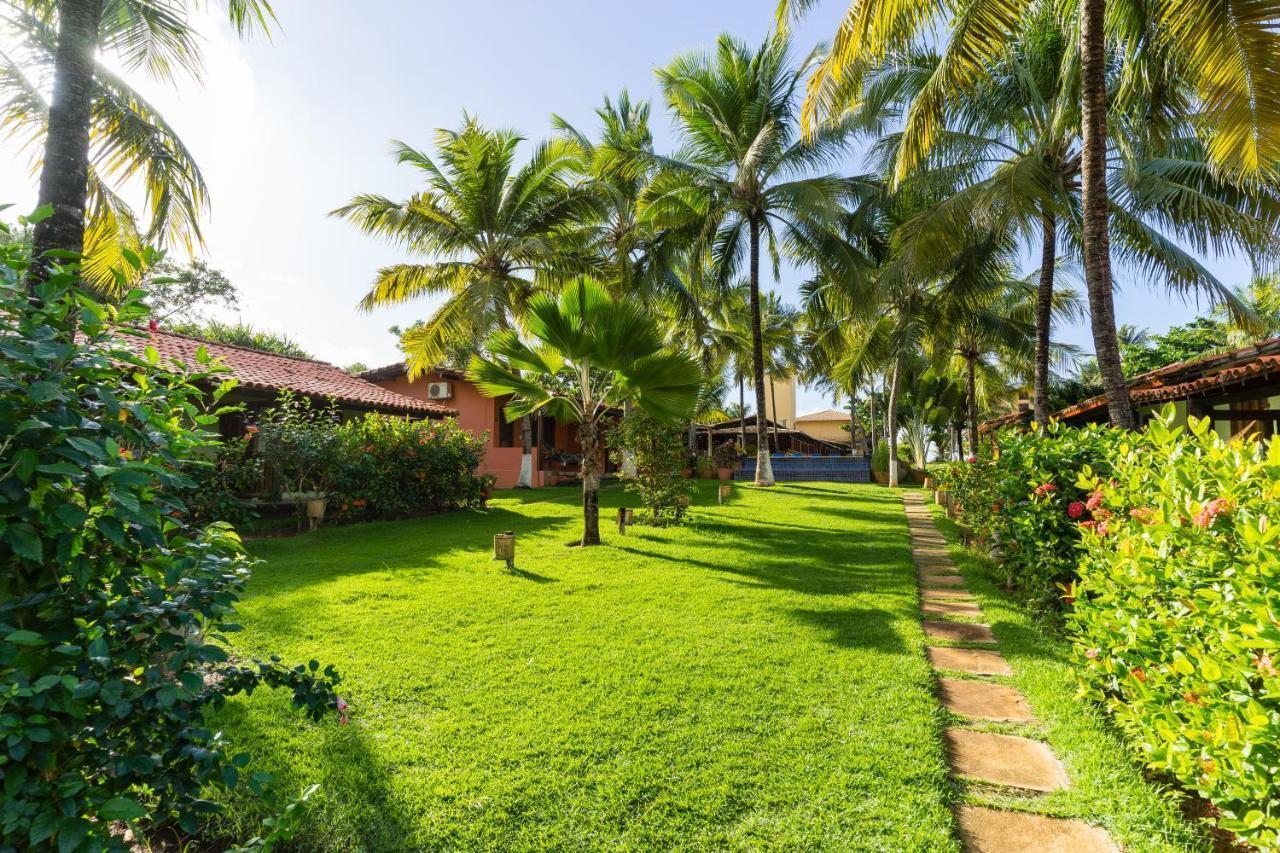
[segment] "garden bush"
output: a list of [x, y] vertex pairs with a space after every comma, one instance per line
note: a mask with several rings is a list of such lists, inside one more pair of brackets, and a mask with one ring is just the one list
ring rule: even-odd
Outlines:
[[253, 436], [249, 434], [236, 439], [224, 439], [216, 449], [211, 464], [195, 471], [192, 475], [194, 486], [182, 495], [190, 509], [193, 521], [199, 523], [222, 521], [238, 526], [248, 522], [257, 515], [244, 497], [260, 485], [264, 472], [263, 460], [251, 448]]
[[217, 410], [207, 409], [205, 387], [227, 388], [205, 357], [190, 373], [163, 367], [154, 348], [139, 356], [115, 341], [147, 312], [134, 293], [115, 309], [90, 300], [71, 273], [57, 272], [30, 297], [21, 283], [27, 260], [13, 246], [0, 249], [0, 566], [0, 732], [5, 748], [0, 755], [0, 850], [57, 847], [60, 851], [127, 849], [117, 829], [125, 821], [146, 834], [168, 826], [193, 834], [214, 807], [206, 795], [215, 789], [263, 792], [268, 776], [247, 770], [249, 758], [204, 724], [207, 710], [260, 685], [285, 688], [312, 720], [341, 706], [334, 692], [337, 675], [315, 663], [288, 668], [279, 659], [230, 661], [222, 636], [233, 629], [234, 608], [251, 566], [234, 530], [226, 525], [194, 526], [181, 496], [195, 484], [191, 474], [207, 464]]
[[338, 429], [337, 458], [332, 483], [329, 508], [345, 519], [397, 519], [420, 513], [479, 507], [485, 480], [477, 473], [484, 456], [485, 435], [476, 437], [452, 421], [413, 421], [398, 417], [372, 413], [343, 423]]
[[[1280, 440], [1223, 442], [1205, 420], [1192, 419], [1189, 428], [1175, 427], [1171, 408], [1141, 434], [1127, 434], [1111, 447], [1111, 467], [1095, 497], [1094, 519], [1085, 522], [1075, 606], [1069, 619], [1088, 696], [1106, 703], [1152, 767], [1167, 771], [1213, 804], [1222, 826], [1265, 850], [1280, 844], [1280, 795], [1275, 780], [1280, 761], [1280, 501]], [[1084, 470], [1077, 487], [1092, 490], [1100, 479], [1096, 471]]]
[[623, 478], [626, 490], [638, 496], [646, 510], [640, 516], [641, 520], [656, 525], [663, 525], [682, 522], [687, 510], [680, 500], [693, 495], [697, 488], [682, 475], [682, 468], [688, 463], [689, 455], [684, 430], [663, 425], [637, 408], [628, 413], [610, 429], [610, 442], [615, 461], [620, 463], [623, 450], [630, 451], [635, 474]]
[[731, 440], [726, 440], [715, 446], [713, 450], [713, 460], [717, 470], [736, 470], [739, 465], [739, 453], [737, 443]]
[[1075, 578], [1082, 521], [1090, 521], [1092, 484], [1082, 487], [1079, 483], [1080, 472], [1089, 469], [1093, 478], [1109, 477], [1109, 456], [1124, 434], [1099, 424], [1075, 429], [1054, 422], [1046, 432], [1007, 430], [996, 435], [994, 449], [989, 442], [983, 445], [978, 456], [948, 470], [945, 483], [959, 509], [962, 522], [987, 543], [1006, 572], [1008, 584], [1044, 606], [1059, 607], [1063, 588]]

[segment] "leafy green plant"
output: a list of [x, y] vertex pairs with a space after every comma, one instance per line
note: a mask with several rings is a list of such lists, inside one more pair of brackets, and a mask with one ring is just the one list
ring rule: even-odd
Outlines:
[[222, 520], [235, 526], [249, 521], [257, 515], [243, 497], [261, 485], [264, 471], [263, 458], [252, 451], [253, 432], [239, 438], [225, 439], [218, 445], [212, 464], [193, 473], [194, 486], [183, 495], [190, 508], [193, 520], [199, 524]]
[[709, 456], [703, 455], [698, 455], [696, 466], [698, 477], [705, 479], [709, 479], [716, 476], [716, 465], [713, 459]]
[[871, 463], [872, 470], [878, 473], [887, 473], [889, 469], [889, 448], [887, 442], [878, 442], [875, 447], [872, 454]]
[[1280, 651], [1280, 525], [1280, 442], [1222, 441], [1207, 420], [1191, 418], [1189, 428], [1175, 427], [1172, 406], [1141, 434], [1128, 434], [1110, 448], [1111, 471], [1101, 479], [1094, 470], [1081, 471], [1077, 486], [1095, 491], [1093, 519], [1085, 522], [1075, 607], [1069, 619], [1086, 696], [1104, 702], [1151, 766], [1168, 772], [1212, 803], [1219, 814], [1219, 825], [1261, 849], [1274, 849], [1280, 841], [1280, 804], [1273, 779], [1280, 760]]
[[277, 405], [265, 413], [259, 425], [259, 451], [283, 495], [317, 494], [323, 497], [331, 487], [341, 453], [340, 416], [334, 405], [316, 407], [310, 399], [286, 391], [281, 393]]
[[477, 470], [483, 459], [486, 435], [475, 436], [452, 421], [412, 421], [402, 418], [370, 413], [339, 425], [331, 485], [330, 508], [340, 520], [402, 518], [416, 514], [478, 506], [484, 483]]
[[631, 451], [635, 474], [624, 477], [626, 491], [638, 495], [645, 508], [640, 520], [659, 526], [682, 522], [688, 509], [681, 504], [680, 497], [691, 497], [697, 487], [681, 475], [687, 453], [684, 430], [659, 422], [639, 409], [634, 409], [612, 427], [610, 435], [615, 461], [620, 462], [624, 450]]
[[714, 464], [717, 469], [736, 469], [739, 464], [739, 452], [737, 444], [733, 441], [727, 440], [715, 446], [713, 452]]
[[290, 668], [277, 660], [230, 660], [224, 643], [252, 563], [229, 525], [194, 526], [182, 497], [195, 485], [192, 474], [207, 465], [219, 398], [229, 387], [203, 352], [190, 372], [162, 365], [154, 348], [137, 355], [117, 341], [147, 312], [135, 293], [114, 309], [88, 299], [75, 275], [57, 268], [30, 296], [19, 284], [28, 262], [22, 251], [0, 247], [0, 537], [0, 737], [6, 746], [0, 757], [0, 847], [26, 849], [56, 845], [60, 851], [126, 849], [113, 824], [139, 824], [144, 833], [166, 825], [194, 834], [212, 808], [207, 790], [243, 788], [262, 796], [270, 776], [248, 771], [249, 758], [206, 725], [206, 711], [262, 685], [291, 690], [294, 705], [315, 721], [337, 706], [337, 674], [315, 662]]

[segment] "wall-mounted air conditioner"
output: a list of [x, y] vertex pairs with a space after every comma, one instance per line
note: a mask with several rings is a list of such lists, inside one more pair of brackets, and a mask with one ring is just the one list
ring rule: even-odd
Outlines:
[[452, 395], [452, 388], [450, 382], [431, 382], [428, 386], [428, 398], [434, 400], [442, 400], [451, 399]]

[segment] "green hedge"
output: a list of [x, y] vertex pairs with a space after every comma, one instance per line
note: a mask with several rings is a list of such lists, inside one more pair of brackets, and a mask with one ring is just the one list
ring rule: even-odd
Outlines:
[[[1211, 802], [1220, 813], [1220, 825], [1259, 847], [1273, 849], [1280, 840], [1280, 793], [1274, 781], [1280, 764], [1280, 512], [1280, 438], [1267, 443], [1222, 441], [1205, 421], [1192, 421], [1189, 429], [1172, 426], [1171, 412], [1167, 420], [1153, 423], [1144, 433], [1123, 435], [1110, 456], [1112, 475], [1100, 491], [1099, 519], [1085, 529], [1075, 607], [1070, 619], [1088, 696], [1106, 703], [1152, 767], [1167, 771]], [[1079, 484], [1092, 485], [1092, 474], [1086, 471]]]

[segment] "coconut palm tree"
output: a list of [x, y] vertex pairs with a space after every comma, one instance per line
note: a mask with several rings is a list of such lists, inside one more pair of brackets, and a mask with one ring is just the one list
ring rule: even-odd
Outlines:
[[546, 412], [561, 421], [578, 423], [582, 454], [584, 524], [581, 545], [600, 544], [598, 516], [599, 462], [599, 433], [602, 420], [622, 404], [629, 401], [660, 422], [675, 425], [692, 417], [704, 379], [698, 362], [688, 353], [667, 348], [661, 328], [644, 308], [633, 301], [612, 298], [602, 284], [590, 277], [580, 277], [566, 285], [558, 299], [546, 294], [531, 299], [525, 316], [528, 342], [513, 328], [492, 333], [485, 347], [485, 354], [472, 356], [467, 373], [483, 394], [492, 397], [511, 396], [505, 412], [509, 420]]
[[[642, 198], [642, 214], [662, 228], [688, 229], [694, 233], [693, 256], [712, 260], [716, 278], [725, 288], [736, 279], [745, 262], [749, 287], [749, 314], [752, 325], [752, 368], [756, 412], [763, 413], [765, 356], [760, 325], [760, 258], [762, 242], [772, 258], [776, 277], [783, 247], [804, 261], [832, 249], [826, 239], [847, 187], [835, 174], [814, 174], [832, 165], [845, 149], [845, 133], [841, 127], [825, 128], [806, 140], [799, 139], [797, 122], [798, 88], [803, 68], [791, 65], [786, 39], [771, 37], [755, 51], [727, 35], [721, 35], [713, 52], [683, 55], [656, 73], [668, 104], [677, 120], [681, 144], [674, 156], [654, 158], [659, 169]], [[757, 418], [756, 485], [773, 485], [765, 421]]]
[[[0, 51], [0, 123], [30, 151], [40, 170], [38, 204], [50, 213], [34, 224], [32, 258], [41, 259], [52, 249], [86, 255], [83, 272], [90, 282], [109, 291], [116, 289], [116, 273], [129, 272], [130, 265], [121, 263], [125, 250], [136, 251], [143, 242], [157, 244], [167, 241], [190, 244], [200, 239], [199, 220], [208, 204], [205, 183], [189, 151], [163, 117], [128, 82], [125, 76], [138, 70], [167, 83], [179, 73], [199, 74], [201, 59], [200, 38], [189, 26], [188, 13], [203, 4], [190, 0], [139, 3], [134, 0], [6, 0], [0, 7], [0, 25], [8, 31], [10, 48]], [[267, 30], [276, 21], [268, 0], [227, 0], [223, 4], [234, 28], [243, 35], [256, 29]], [[146, 188], [149, 224], [143, 229], [116, 189], [119, 184], [137, 176]], [[48, 275], [45, 263], [33, 263], [27, 276], [31, 285]], [[110, 67], [98, 54], [114, 59]]]
[[[1071, 56], [1081, 82], [1080, 219], [1084, 267], [1094, 337], [1112, 423], [1130, 429], [1135, 423], [1122, 375], [1112, 296], [1108, 171], [1108, 46], [1124, 58], [1125, 74], [1115, 97], [1155, 94], [1166, 114], [1154, 113], [1143, 129], [1149, 134], [1189, 125], [1199, 134], [1215, 173], [1274, 181], [1280, 159], [1280, 66], [1272, 60], [1280, 48], [1280, 7], [1269, 1], [1241, 10], [1229, 4], [1207, 4], [1197, 0], [1165, 0], [1153, 7], [1134, 0], [1109, 0], [1115, 8], [1107, 15], [1106, 0], [1079, 0], [1078, 39]], [[901, 179], [926, 157], [943, 128], [949, 104], [977, 87], [1013, 41], [1039, 0], [967, 0], [958, 6], [903, 0], [852, 0], [830, 50], [810, 81], [803, 115], [808, 127], [820, 117], [837, 118], [862, 95], [864, 76], [891, 52], [907, 47], [950, 15], [949, 34], [940, 60], [906, 118], [904, 144], [896, 175]], [[779, 0], [779, 26], [815, 5], [818, 0]], [[1164, 122], [1175, 112], [1180, 121]]]
[[[437, 294], [446, 298], [427, 321], [406, 331], [402, 339], [411, 379], [425, 373], [463, 345], [472, 349], [493, 330], [518, 327], [530, 302], [543, 287], [580, 269], [586, 261], [560, 238], [564, 231], [593, 216], [592, 200], [584, 189], [570, 182], [576, 152], [558, 142], [539, 144], [526, 164], [517, 168], [513, 159], [522, 137], [512, 131], [487, 129], [468, 116], [459, 130], [437, 130], [437, 160], [403, 142], [395, 142], [396, 160], [423, 173], [427, 188], [400, 202], [375, 194], [363, 194], [331, 213], [356, 224], [364, 232], [387, 241], [422, 259], [381, 268], [359, 307], [368, 310]], [[532, 485], [532, 427], [526, 419], [521, 426], [522, 460], [517, 486]]]
[[[943, 126], [922, 165], [927, 169], [907, 180], [927, 180], [944, 198], [914, 223], [914, 250], [938, 258], [968, 240], [975, 224], [1040, 244], [1041, 260], [1036, 318], [1037, 345], [1034, 384], [1035, 417], [1047, 424], [1051, 325], [1060, 244], [1069, 258], [1083, 253], [1078, 75], [1070, 67], [1069, 40], [1051, 10], [1043, 10], [1025, 26], [1021, 36], [965, 98], [952, 100]], [[1115, 137], [1109, 157], [1112, 255], [1125, 268], [1182, 296], [1204, 295], [1240, 316], [1243, 306], [1183, 245], [1201, 252], [1275, 253], [1280, 206], [1274, 187], [1236, 183], [1212, 174], [1205, 149], [1194, 137], [1182, 136], [1151, 145], [1142, 144], [1143, 129], [1119, 109], [1109, 125]], [[891, 115], [910, 114], [940, 59], [929, 52], [910, 52], [895, 57], [870, 76], [864, 111]], [[903, 153], [903, 133], [882, 136], [873, 153], [884, 171], [892, 172]], [[862, 115], [860, 122], [872, 124], [871, 115]]]

